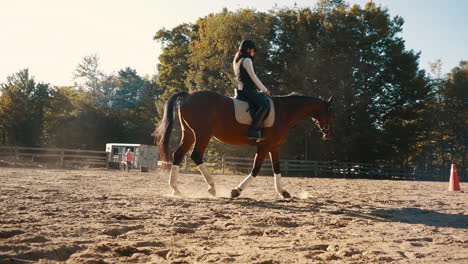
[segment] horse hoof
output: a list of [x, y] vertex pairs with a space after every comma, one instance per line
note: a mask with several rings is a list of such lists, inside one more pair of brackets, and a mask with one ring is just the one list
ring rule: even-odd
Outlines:
[[208, 191], [212, 196], [216, 197], [216, 191], [214, 186], [210, 186], [208, 189]]
[[181, 194], [179, 190], [177, 189], [173, 189], [172, 195], [175, 196], [181, 196]]
[[281, 197], [287, 199], [291, 198], [291, 195], [285, 190], [284, 189], [281, 195]]
[[235, 198], [240, 196], [240, 191], [236, 188], [234, 189], [232, 189], [231, 194], [231, 198]]

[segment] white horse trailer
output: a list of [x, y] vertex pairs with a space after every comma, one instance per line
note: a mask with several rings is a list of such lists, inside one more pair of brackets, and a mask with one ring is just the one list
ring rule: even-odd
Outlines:
[[133, 155], [132, 168], [140, 169], [142, 171], [152, 170], [157, 168], [157, 165], [159, 157], [158, 148], [152, 145], [137, 144], [121, 143], [109, 143], [105, 145], [108, 158], [108, 161], [111, 165], [119, 167], [119, 165], [125, 162], [125, 154], [128, 148], [132, 151]]

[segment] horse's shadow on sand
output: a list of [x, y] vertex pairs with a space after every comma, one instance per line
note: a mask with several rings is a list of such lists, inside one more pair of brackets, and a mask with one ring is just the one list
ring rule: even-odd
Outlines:
[[[376, 221], [389, 222], [398, 222], [410, 224], [422, 224], [428, 226], [439, 227], [456, 228], [463, 229], [468, 228], [468, 215], [460, 214], [453, 214], [443, 213], [431, 210], [416, 208], [376, 208], [366, 212], [356, 208], [351, 209], [344, 205], [337, 210], [327, 210], [327, 204], [321, 202], [300, 200], [301, 205], [295, 205], [295, 199], [278, 201], [261, 201], [252, 199], [244, 198], [235, 201], [243, 207], [247, 207], [263, 208], [271, 210], [278, 210], [290, 213], [311, 213], [311, 215], [320, 212], [326, 213], [332, 215], [343, 215]], [[332, 203], [335, 205], [339, 205], [339, 203]]]
[[458, 228], [463, 229], [468, 228], [468, 215], [458, 214], [451, 214], [443, 213], [435, 211], [422, 209], [418, 208], [392, 208], [390, 209], [374, 209], [372, 213], [374, 215], [383, 217], [386, 221], [397, 222], [412, 224], [421, 224], [429, 226], [440, 227]]
[[[242, 207], [261, 208], [272, 210], [276, 210], [283, 211], [291, 213], [318, 212], [323, 204], [319, 202], [307, 201], [302, 200], [301, 203], [307, 206], [299, 206], [295, 205], [296, 199], [282, 200], [264, 200], [266, 201], [252, 199], [248, 198], [240, 198], [235, 200], [235, 202]], [[230, 199], [225, 201], [231, 204], [233, 200]]]

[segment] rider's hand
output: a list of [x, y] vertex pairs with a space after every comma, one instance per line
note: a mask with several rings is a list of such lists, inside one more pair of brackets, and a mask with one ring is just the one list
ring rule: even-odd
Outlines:
[[271, 95], [271, 93], [268, 89], [267, 91], [264, 91], [263, 93], [269, 96]]

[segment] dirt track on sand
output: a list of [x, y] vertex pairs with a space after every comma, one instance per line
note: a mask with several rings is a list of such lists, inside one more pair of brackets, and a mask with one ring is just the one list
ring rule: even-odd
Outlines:
[[57, 170], [0, 168], [0, 263], [30, 263], [25, 260], [47, 263], [61, 262], [74, 263], [332, 263], [468, 263], [468, 193], [447, 193], [447, 183], [302, 178], [284, 178], [284, 184], [294, 197], [290, 200], [281, 200], [274, 194], [272, 177], [260, 177], [237, 199], [228, 199], [230, 189], [240, 182], [244, 176], [215, 175], [219, 198], [209, 197], [202, 176], [192, 174], [182, 174], [179, 179], [184, 198], [174, 198], [169, 195], [166, 174], [95, 170]]

